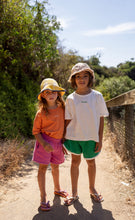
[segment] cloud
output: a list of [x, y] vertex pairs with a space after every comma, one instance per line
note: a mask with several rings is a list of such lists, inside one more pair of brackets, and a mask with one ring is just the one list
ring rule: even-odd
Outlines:
[[81, 56], [86, 56], [86, 54], [91, 55], [99, 53], [99, 54], [103, 54], [105, 50], [105, 48], [103, 47], [98, 47], [92, 48], [86, 47], [88, 48], [82, 47], [84, 48], [79, 49], [79, 54], [83, 55]]
[[135, 22], [126, 22], [128, 23], [124, 23], [114, 26], [109, 26], [106, 28], [105, 29], [89, 30], [83, 33], [83, 35], [88, 36], [94, 36], [105, 35], [109, 35], [123, 33], [129, 33], [127, 32], [135, 30]]
[[96, 48], [91, 48], [88, 50], [95, 51], [102, 51], [106, 48], [102, 47], [94, 47]]

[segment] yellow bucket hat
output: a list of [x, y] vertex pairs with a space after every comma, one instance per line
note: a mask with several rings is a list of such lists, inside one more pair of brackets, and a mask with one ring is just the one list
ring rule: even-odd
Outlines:
[[78, 73], [85, 71], [88, 71], [93, 77], [93, 79], [95, 79], [94, 72], [89, 66], [88, 64], [84, 63], [77, 63], [76, 66], [75, 64], [71, 70], [71, 74], [68, 80], [70, 83], [71, 81], [72, 76], [73, 76]]
[[51, 78], [47, 78], [45, 79], [41, 82], [40, 88], [41, 90], [39, 94], [38, 95], [38, 100], [41, 100], [41, 93], [46, 90], [56, 91], [61, 93], [61, 95], [62, 97], [65, 93], [65, 89], [64, 89], [60, 87], [59, 86], [57, 82], [55, 82], [57, 81]]

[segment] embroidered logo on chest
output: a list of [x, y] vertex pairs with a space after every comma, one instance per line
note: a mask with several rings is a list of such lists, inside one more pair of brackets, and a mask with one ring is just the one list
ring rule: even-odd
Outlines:
[[87, 103], [87, 101], [81, 101], [81, 103]]

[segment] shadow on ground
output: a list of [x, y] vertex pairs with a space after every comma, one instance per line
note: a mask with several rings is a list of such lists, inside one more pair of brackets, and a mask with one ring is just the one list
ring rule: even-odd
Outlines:
[[70, 220], [115, 220], [112, 215], [111, 211], [103, 209], [101, 204], [100, 204], [93, 202], [92, 211], [91, 213], [83, 207], [83, 205], [77, 200], [74, 204], [74, 208], [76, 209], [76, 213], [73, 214], [69, 213], [69, 209], [68, 207], [61, 204], [61, 201], [59, 197], [57, 196], [55, 196], [53, 202], [53, 206], [51, 207], [51, 211], [47, 212], [42, 212], [39, 207], [39, 210], [38, 208], [39, 213], [34, 216], [32, 220]]

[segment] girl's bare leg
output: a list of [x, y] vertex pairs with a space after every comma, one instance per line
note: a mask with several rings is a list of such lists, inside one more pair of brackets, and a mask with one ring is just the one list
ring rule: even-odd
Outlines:
[[59, 178], [59, 165], [55, 164], [51, 164], [52, 172], [53, 179], [54, 183], [54, 191], [60, 191], [60, 187]]
[[41, 202], [45, 202], [46, 203], [47, 202], [46, 199], [47, 194], [46, 196], [45, 184], [46, 180], [45, 182], [45, 176], [48, 165], [39, 164], [38, 177], [38, 183], [40, 191], [41, 201]]
[[91, 194], [96, 193], [97, 193], [95, 189], [95, 182], [96, 172], [96, 168], [95, 159], [91, 160], [86, 160], [88, 165], [88, 170], [89, 184], [89, 189]]
[[72, 196], [74, 197], [78, 195], [78, 185], [79, 171], [79, 167], [81, 160], [81, 156], [79, 155], [73, 155], [72, 153], [72, 157], [71, 172], [71, 177], [72, 191]]

